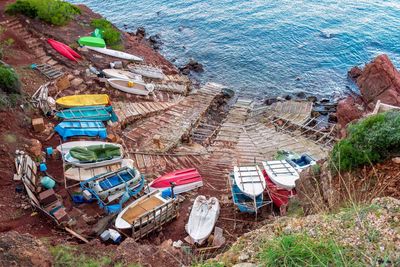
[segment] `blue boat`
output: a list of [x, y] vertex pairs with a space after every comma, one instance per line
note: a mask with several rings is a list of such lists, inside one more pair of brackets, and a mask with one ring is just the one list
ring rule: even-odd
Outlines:
[[57, 125], [54, 129], [65, 141], [68, 137], [77, 136], [86, 136], [95, 137], [97, 136], [103, 139], [107, 137], [107, 131], [102, 121], [63, 121]]
[[56, 113], [56, 116], [62, 119], [68, 120], [87, 121], [106, 121], [110, 120], [116, 122], [118, 119], [111, 106], [85, 106], [83, 107], [75, 107], [63, 110]]
[[258, 195], [255, 199], [249, 197], [244, 194], [243, 193], [236, 184], [235, 182], [234, 175], [232, 172], [230, 175], [231, 183], [231, 187], [232, 197], [234, 204], [238, 207], [241, 212], [252, 213], [256, 213], [259, 208], [263, 205], [263, 194]]

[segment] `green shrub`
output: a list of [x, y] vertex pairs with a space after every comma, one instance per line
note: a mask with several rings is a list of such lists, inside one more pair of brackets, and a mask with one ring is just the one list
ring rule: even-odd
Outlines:
[[391, 154], [400, 150], [400, 112], [394, 111], [382, 113], [364, 119], [358, 123], [352, 124], [348, 127], [349, 137], [337, 143], [331, 153], [331, 157], [330, 164], [333, 169], [337, 168], [341, 171], [347, 171], [364, 165], [381, 161], [387, 159]]
[[69, 3], [59, 0], [17, 0], [15, 3], [9, 4], [6, 8], [6, 12], [10, 14], [15, 14], [20, 13], [32, 18], [38, 17], [40, 19], [48, 23], [58, 26], [64, 25], [68, 23], [74, 16], [81, 13], [79, 8]]
[[119, 31], [108, 21], [105, 19], [93, 19], [91, 22], [91, 26], [95, 28], [99, 28], [102, 32], [103, 38], [108, 46], [117, 46], [121, 41], [121, 35]]
[[12, 94], [15, 93], [19, 93], [20, 89], [20, 83], [18, 75], [15, 72], [12, 68], [4, 67], [5, 66], [0, 66], [0, 88], [3, 92]]
[[258, 256], [262, 263], [262, 266], [352, 266], [350, 263], [351, 260], [346, 256], [345, 249], [339, 246], [332, 240], [315, 240], [303, 234], [292, 234], [290, 235], [285, 235], [275, 238], [275, 239], [264, 244]]

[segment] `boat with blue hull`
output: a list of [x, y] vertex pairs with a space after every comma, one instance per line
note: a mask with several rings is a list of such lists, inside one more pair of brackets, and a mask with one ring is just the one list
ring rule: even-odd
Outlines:
[[80, 121], [106, 121], [110, 120], [114, 122], [118, 121], [118, 118], [114, 112], [112, 106], [90, 106], [86, 107], [75, 107], [67, 109], [62, 110], [56, 113], [56, 116], [61, 119], [67, 120]]
[[232, 198], [234, 203], [238, 208], [241, 212], [250, 213], [256, 213], [258, 209], [262, 207], [263, 203], [263, 194], [261, 194], [254, 198], [251, 198], [244, 194], [243, 193], [236, 184], [235, 182], [234, 175], [233, 173], [230, 174], [231, 188]]

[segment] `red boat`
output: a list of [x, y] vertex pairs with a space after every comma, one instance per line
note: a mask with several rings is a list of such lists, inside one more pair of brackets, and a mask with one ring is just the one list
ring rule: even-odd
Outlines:
[[273, 183], [267, 174], [265, 170], [262, 170], [263, 174], [267, 184], [267, 189], [275, 206], [279, 208], [288, 206], [287, 205], [289, 200], [292, 196], [296, 195], [296, 193], [295, 189], [289, 190], [278, 187], [277, 185]]
[[196, 168], [192, 168], [188, 169], [179, 170], [169, 173], [159, 177], [153, 181], [149, 185], [150, 191], [159, 190], [163, 190], [171, 187], [172, 184], [174, 184], [174, 193], [177, 194], [193, 190], [202, 186], [203, 186], [202, 178]]
[[65, 57], [73, 61], [77, 61], [77, 58], [81, 58], [81, 56], [68, 46], [62, 43], [52, 39], [47, 39], [47, 42], [58, 52]]

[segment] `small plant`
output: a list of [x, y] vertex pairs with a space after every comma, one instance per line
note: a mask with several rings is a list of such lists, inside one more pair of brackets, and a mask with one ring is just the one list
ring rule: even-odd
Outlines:
[[46, 22], [57, 26], [61, 26], [66, 24], [75, 16], [81, 13], [79, 8], [67, 2], [59, 0], [18, 0], [11, 4], [7, 5], [6, 10], [7, 14], [22, 14], [29, 17], [34, 18], [38, 17], [40, 19]]
[[11, 94], [18, 93], [20, 92], [20, 86], [21, 86], [18, 75], [17, 75], [13, 69], [8, 67], [0, 66], [0, 88], [3, 92]]
[[77, 254], [80, 252], [72, 247], [59, 245], [60, 246], [50, 247], [50, 251], [54, 258], [55, 262], [54, 266], [100, 266], [98, 267], [105, 266], [109, 266], [113, 263], [111, 259], [107, 257], [99, 257], [93, 258], [83, 254]]
[[[105, 19], [93, 19], [91, 22], [91, 26], [95, 28], [99, 28], [101, 30], [102, 34], [103, 37], [107, 45], [112, 46], [119, 48], [121, 48], [121, 34], [110, 22]], [[120, 50], [122, 49], [118, 49], [116, 50]]]
[[[2, 59], [3, 58], [4, 50], [9, 47], [11, 47], [14, 43], [14, 39], [10, 38], [7, 38], [7, 39], [0, 41], [0, 59]], [[4, 27], [1, 27], [0, 25], [0, 38], [4, 31], [5, 31]]]

